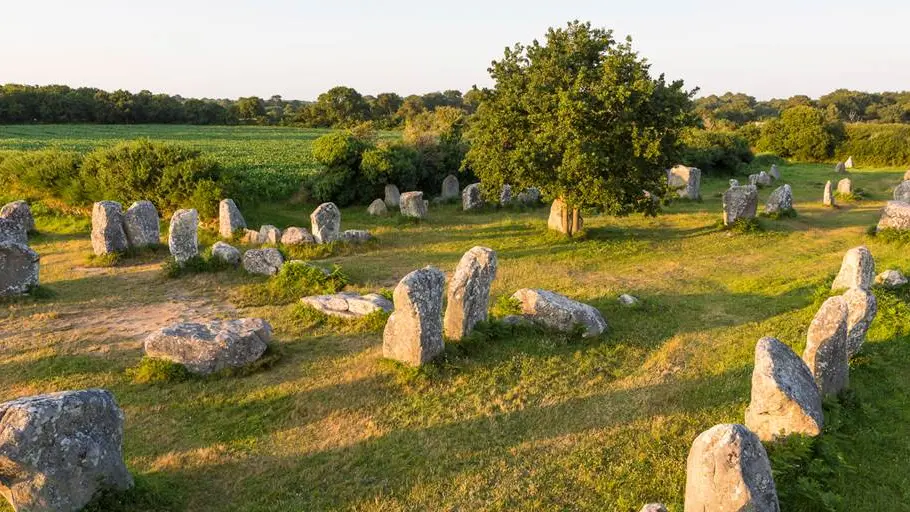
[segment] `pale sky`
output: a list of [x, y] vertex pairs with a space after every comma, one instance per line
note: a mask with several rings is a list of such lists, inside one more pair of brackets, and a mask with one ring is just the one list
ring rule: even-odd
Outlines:
[[367, 95], [390, 91], [405, 94], [492, 84], [486, 71], [491, 60], [500, 58], [505, 47], [543, 37], [547, 28], [578, 19], [611, 29], [619, 39], [631, 34], [634, 47], [653, 64], [651, 71], [684, 80], [689, 88], [700, 86], [702, 95], [730, 91], [750, 93], [760, 99], [805, 94], [815, 97], [837, 88], [877, 91], [910, 89], [910, 0], [770, 0], [745, 2], [710, 0], [462, 0], [450, 2], [403, 0], [297, 0], [1, 0], [0, 5], [0, 83], [57, 84], [137, 91], [144, 89], [189, 97], [233, 98], [251, 95], [309, 100], [335, 85], [348, 85]]

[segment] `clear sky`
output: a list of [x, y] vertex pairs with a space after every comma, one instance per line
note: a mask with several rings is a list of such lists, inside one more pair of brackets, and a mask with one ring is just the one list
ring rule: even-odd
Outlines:
[[653, 63], [652, 70], [701, 88], [701, 94], [743, 91], [762, 99], [804, 94], [815, 97], [840, 87], [871, 91], [910, 89], [910, 0], [769, 0], [748, 2], [708, 0], [462, 0], [446, 2], [403, 0], [258, 0], [4, 0], [0, 6], [0, 83], [63, 84], [135, 91], [143, 89], [192, 97], [282, 96], [288, 99], [312, 99], [334, 85], [348, 85], [367, 95], [390, 91], [407, 94], [491, 84], [486, 68], [507, 46], [543, 37], [547, 27], [578, 19], [615, 30], [616, 36], [632, 35], [636, 49]]

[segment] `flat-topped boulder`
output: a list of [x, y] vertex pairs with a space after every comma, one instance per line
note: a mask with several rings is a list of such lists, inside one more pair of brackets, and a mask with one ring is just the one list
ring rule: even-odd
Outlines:
[[877, 231], [890, 229], [902, 231], [910, 230], [910, 203], [899, 201], [888, 201], [882, 212], [881, 217], [877, 226]]
[[102, 201], [93, 203], [91, 240], [94, 254], [99, 255], [125, 252], [128, 248], [128, 243], [123, 225], [123, 213], [121, 204], [113, 201]]
[[245, 220], [235, 202], [231, 199], [222, 199], [219, 204], [219, 235], [223, 238], [229, 239], [233, 237], [235, 233], [244, 229], [247, 227]]
[[758, 201], [758, 189], [753, 185], [732, 187], [723, 193], [723, 219], [724, 225], [728, 226], [741, 219], [751, 219], [755, 217], [757, 211]]
[[393, 303], [381, 295], [374, 293], [363, 295], [351, 292], [342, 292], [337, 294], [312, 296], [302, 298], [301, 302], [310, 306], [324, 314], [344, 318], [356, 318], [365, 316], [380, 311], [391, 312], [395, 309]]
[[10, 242], [24, 244], [28, 244], [28, 235], [22, 224], [12, 219], [6, 219], [0, 218], [0, 241]]
[[124, 215], [124, 230], [130, 247], [137, 248], [156, 246], [161, 243], [160, 225], [158, 212], [154, 204], [146, 200], [141, 200], [133, 203]]
[[745, 414], [745, 425], [763, 441], [770, 441], [793, 434], [816, 436], [820, 434], [823, 427], [822, 398], [811, 372], [802, 359], [786, 345], [773, 337], [764, 337], [757, 343], [755, 351], [755, 362], [751, 384], [751, 400]]
[[447, 304], [444, 319], [444, 325], [445, 335], [450, 339], [459, 340], [471, 332], [476, 324], [488, 319], [489, 299], [491, 285], [496, 276], [497, 264], [496, 252], [488, 248], [478, 246], [472, 248], [464, 254], [456, 268], [448, 287]]
[[284, 258], [279, 250], [274, 248], [267, 248], [263, 249], [253, 249], [245, 251], [242, 257], [243, 269], [252, 274], [269, 276], [277, 274], [284, 263]]
[[781, 213], [789, 211], [793, 209], [793, 203], [792, 188], [788, 183], [775, 189], [770, 195], [765, 207], [765, 212], [769, 214]]
[[400, 203], [400, 194], [399, 190], [397, 186], [393, 184], [387, 184], [384, 189], [384, 202], [388, 208], [398, 208]]
[[910, 203], [910, 180], [905, 180], [896, 187], [895, 188], [893, 194], [893, 199], [896, 201], [901, 201], [905, 203]]
[[171, 219], [168, 240], [169, 249], [171, 254], [177, 262], [181, 264], [193, 258], [198, 256], [198, 229], [199, 219], [198, 212], [194, 209], [182, 209], [174, 212]]
[[267, 244], [276, 245], [280, 243], [282, 238], [282, 231], [273, 225], [264, 225], [260, 227], [259, 234], [259, 239], [260, 243]]
[[265, 351], [271, 336], [271, 326], [265, 320], [257, 318], [245, 318], [228, 321], [216, 320], [206, 323], [180, 323], [166, 327], [150, 334], [144, 341], [145, 355], [152, 358], [165, 359], [182, 365], [195, 374], [207, 375], [228, 368], [236, 368], [245, 366], [258, 360]]
[[369, 206], [367, 210], [368, 214], [372, 216], [386, 216], [388, 213], [387, 205], [385, 203], [382, 199], [375, 199]]
[[393, 294], [394, 310], [388, 320], [383, 333], [383, 357], [414, 366], [418, 366], [429, 362], [441, 354], [444, 349], [442, 321], [442, 310], [445, 276], [439, 269], [427, 267], [412, 272], [405, 276], [396, 287]]
[[867, 247], [863, 245], [850, 249], [844, 256], [840, 270], [832, 285], [832, 291], [848, 289], [856, 287], [865, 290], [870, 290], [874, 282], [875, 276], [875, 265], [873, 256]]
[[19, 295], [27, 293], [39, 284], [39, 255], [25, 244], [7, 241], [1, 241], [0, 246], [0, 282], [0, 296], [8, 296]]
[[289, 246], [298, 245], [314, 244], [315, 240], [312, 234], [306, 228], [294, 227], [292, 226], [285, 229], [281, 236], [280, 240], [280, 244]]
[[481, 192], [480, 183], [473, 183], [464, 188], [462, 192], [462, 207], [464, 211], [479, 209], [484, 206], [484, 201]]
[[847, 357], [851, 358], [858, 354], [865, 341], [866, 334], [877, 314], [877, 299], [870, 291], [858, 288], [850, 288], [843, 296], [848, 308], [846, 345]]
[[345, 230], [341, 236], [341, 240], [350, 243], [362, 243], [370, 240], [373, 238], [371, 233], [366, 230], [353, 230]]
[[28, 233], [35, 231], [35, 223], [33, 215], [29, 205], [25, 200], [18, 200], [5, 204], [0, 210], [0, 218], [13, 221], [21, 225], [22, 229]]
[[461, 193], [457, 177], [453, 175], [449, 175], [442, 181], [441, 196], [443, 200], [455, 199], [459, 197]]
[[124, 463], [122, 449], [124, 426], [124, 415], [110, 391], [99, 389], [75, 390], [21, 398], [0, 404], [0, 493], [18, 511], [59, 511], [74, 512], [84, 508], [100, 490], [125, 491], [133, 486], [133, 480]]
[[321, 244], [331, 243], [337, 240], [340, 236], [341, 216], [341, 212], [334, 203], [328, 202], [320, 205], [310, 214], [311, 224], [311, 232], [316, 243]]
[[401, 194], [400, 199], [400, 214], [406, 217], [417, 218], [421, 219], [426, 217], [428, 212], [428, 205], [423, 196], [423, 192], [419, 191], [412, 191]]
[[241, 254], [238, 249], [222, 241], [218, 241], [213, 244], [211, 252], [213, 257], [231, 265], [238, 265], [241, 261]]
[[589, 305], [568, 298], [564, 296], [548, 290], [524, 288], [514, 293], [512, 297], [520, 302], [522, 314], [534, 322], [547, 328], [563, 332], [573, 332], [579, 325], [584, 328], [583, 337], [589, 337], [598, 336], [607, 330], [608, 326], [599, 310]]
[[806, 346], [802, 356], [803, 361], [807, 364], [822, 395], [836, 394], [848, 386], [849, 380], [849, 362], [847, 350], [847, 343], [848, 307], [844, 297], [836, 296], [825, 301], [809, 326]]
[[890, 269], [876, 276], [875, 284], [891, 289], [894, 289], [902, 287], [908, 284], [908, 280], [902, 272], [898, 270]]
[[677, 192], [678, 197], [685, 199], [698, 200], [702, 197], [700, 195], [701, 173], [700, 169], [683, 165], [677, 165], [668, 171], [668, 186]]

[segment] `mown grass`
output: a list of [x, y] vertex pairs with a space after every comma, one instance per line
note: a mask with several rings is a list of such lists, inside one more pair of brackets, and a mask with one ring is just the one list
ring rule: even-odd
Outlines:
[[[847, 249], [866, 242], [880, 269], [910, 267], [905, 245], [866, 233], [902, 172], [864, 169], [851, 176], [869, 195], [861, 202], [833, 210], [821, 206], [823, 183], [834, 176], [829, 166], [782, 166], [783, 181], [792, 185], [798, 217], [760, 220], [764, 230], [745, 233], [716, 229], [726, 179], [706, 179], [702, 202], [675, 203], [657, 218], [588, 216], [584, 238], [568, 239], [546, 232], [547, 208], [463, 213], [454, 205], [431, 206], [429, 219], [416, 225], [367, 216], [365, 206], [343, 210], [343, 228], [371, 229], [383, 242], [360, 251], [330, 255], [319, 265], [340, 265], [355, 292], [389, 290], [409, 271], [431, 264], [451, 273], [464, 251], [478, 244], [498, 251], [499, 271], [492, 292], [498, 316], [515, 311], [506, 298], [522, 286], [550, 289], [597, 306], [611, 325], [608, 334], [591, 340], [491, 322], [465, 341], [448, 345], [441, 361], [417, 371], [381, 360], [382, 314], [356, 324], [326, 317], [298, 304], [264, 301], [246, 307], [232, 302], [239, 288], [263, 280], [230, 273], [198, 274], [165, 281], [156, 265], [81, 269], [78, 256], [89, 250], [88, 233], [58, 234], [39, 220], [42, 237], [33, 244], [43, 258], [42, 282], [56, 294], [52, 299], [6, 306], [0, 322], [0, 399], [65, 389], [101, 386], [112, 390], [126, 413], [125, 456], [140, 489], [124, 497], [104, 497], [103, 510], [520, 510], [638, 510], [645, 502], [660, 501], [681, 512], [686, 455], [695, 435], [720, 422], [741, 422], [748, 402], [754, 344], [761, 336], [775, 336], [801, 352], [808, 326]], [[881, 313], [852, 369], [852, 399], [836, 403], [837, 428], [823, 437], [823, 448], [841, 462], [833, 466], [817, 445], [778, 450], [775, 470], [810, 478], [779, 478], [784, 510], [801, 510], [813, 485], [836, 497], [832, 510], [898, 510], [904, 508], [910, 451], [910, 313], [907, 292], [879, 292]], [[142, 361], [140, 338], [126, 341], [82, 325], [95, 315], [118, 315], [138, 329], [140, 311], [175, 304], [187, 304], [185, 315], [265, 316], [272, 324], [281, 359], [269, 368], [228, 378], [169, 380], [152, 385], [136, 383], [126, 371]], [[264, 205], [244, 212], [251, 224], [306, 225], [313, 205]], [[638, 308], [625, 308], [616, 301], [621, 292], [643, 299]]]

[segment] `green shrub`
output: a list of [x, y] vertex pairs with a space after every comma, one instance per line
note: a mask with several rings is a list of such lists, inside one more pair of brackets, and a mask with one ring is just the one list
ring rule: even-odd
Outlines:
[[374, 186], [375, 198], [380, 196], [382, 186], [388, 183], [395, 184], [403, 190], [412, 190], [417, 188], [418, 171], [417, 166], [418, 153], [414, 148], [400, 143], [384, 144], [364, 152], [361, 164], [362, 177]]
[[501, 318], [512, 315], [518, 315], [522, 314], [522, 310], [521, 301], [518, 300], [509, 295], [501, 295], [496, 300], [491, 308], [491, 316], [495, 318]]
[[681, 161], [687, 165], [697, 167], [707, 174], [734, 174], [744, 165], [752, 161], [754, 157], [747, 140], [733, 132], [717, 131], [711, 131], [699, 129], [690, 129], [685, 132], [682, 138], [683, 146]]
[[304, 296], [330, 294], [340, 291], [347, 285], [348, 279], [337, 265], [328, 274], [320, 268], [305, 262], [291, 261], [282, 266], [278, 274], [269, 278], [266, 282], [248, 285], [238, 290], [234, 301], [241, 306], [258, 306], [288, 304], [298, 300]]
[[47, 150], [18, 152], [7, 155], [0, 163], [0, 177], [8, 184], [16, 185], [28, 194], [44, 198], [54, 198], [77, 204], [86, 202], [88, 198], [79, 176], [79, 167], [83, 158], [77, 153], [51, 149]]
[[183, 381], [189, 379], [192, 375], [186, 367], [178, 363], [173, 362], [169, 360], [149, 357], [143, 357], [137, 366], [126, 370], [127, 376], [131, 379], [133, 383], [140, 384], [176, 382]]
[[846, 139], [836, 147], [836, 157], [842, 161], [851, 156], [859, 164], [873, 166], [906, 166], [910, 161], [910, 125], [902, 124], [848, 124], [845, 129]]
[[338, 131], [322, 136], [313, 142], [313, 156], [322, 169], [312, 179], [310, 186], [313, 197], [319, 201], [332, 201], [342, 206], [348, 205], [358, 201], [365, 201], [373, 195], [373, 185], [360, 178], [360, 168], [363, 154], [369, 147], [368, 143], [350, 131]]
[[203, 273], [209, 273], [222, 271], [235, 268], [235, 266], [219, 258], [213, 257], [210, 246], [199, 255], [179, 264], [173, 257], [169, 257], [162, 265], [162, 271], [165, 277], [170, 278], [177, 278], [188, 275]]
[[780, 118], [769, 121], [763, 125], [761, 137], [758, 142], [757, 146], [760, 150], [773, 152], [788, 158], [793, 158], [799, 161], [824, 161], [832, 155], [835, 145], [843, 138], [843, 126], [839, 122], [831, 123], [827, 122], [823, 113], [819, 110], [813, 107], [803, 105], [790, 108], [783, 111]]

